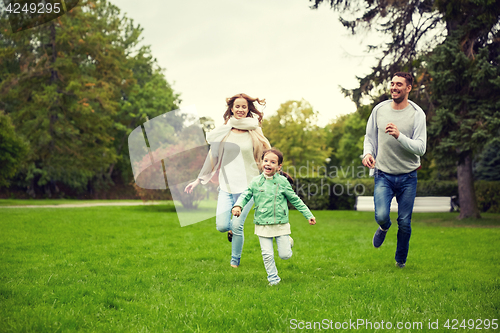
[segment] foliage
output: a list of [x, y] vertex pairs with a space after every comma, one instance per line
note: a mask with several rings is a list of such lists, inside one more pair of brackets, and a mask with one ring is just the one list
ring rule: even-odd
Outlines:
[[477, 155], [492, 137], [492, 133], [497, 133], [500, 125], [500, 66], [500, 57], [492, 58], [494, 52], [487, 47], [482, 48], [475, 58], [468, 58], [460, 49], [458, 40], [450, 39], [436, 48], [429, 60], [429, 66], [433, 80], [431, 86], [435, 101], [438, 107], [429, 127], [429, 134], [437, 140], [436, 149], [440, 158], [458, 160], [463, 159], [463, 155], [472, 153]]
[[479, 157], [479, 161], [476, 166], [475, 172], [474, 172], [476, 179], [482, 180], [493, 181], [500, 181], [500, 140], [497, 136], [491, 143], [487, 145], [483, 152]]
[[10, 33], [5, 12], [0, 21], [0, 27], [4, 33], [0, 37], [0, 108], [10, 115], [18, 131], [31, 143], [32, 149], [27, 165], [19, 174], [20, 184], [29, 186], [33, 196], [38, 185], [45, 187], [58, 182], [74, 188], [85, 189], [94, 181], [109, 179], [117, 162], [121, 164], [118, 171], [130, 175], [125, 138], [140, 120], [146, 120], [146, 115], [153, 116], [166, 112], [174, 108], [177, 98], [152, 58], [148, 47], [139, 47], [141, 30], [131, 20], [120, 16], [120, 10], [105, 0], [93, 1], [84, 0], [66, 14], [44, 25], [16, 33]]
[[337, 166], [342, 165], [342, 158], [339, 154], [340, 142], [345, 133], [345, 124], [351, 115], [352, 114], [346, 114], [344, 115], [338, 116], [335, 120], [326, 125], [325, 128], [327, 139], [327, 146], [331, 148], [332, 150], [330, 157], [330, 160], [327, 164], [328, 167], [333, 166]]
[[17, 134], [9, 116], [0, 111], [0, 186], [8, 186], [11, 178], [15, 175], [18, 169], [25, 160], [27, 156], [29, 147], [27, 143], [19, 136]]
[[361, 164], [359, 156], [363, 154], [363, 145], [366, 128], [366, 120], [361, 118], [360, 113], [356, 112], [351, 114], [345, 123], [344, 133], [339, 142], [339, 146], [337, 158], [341, 163], [341, 165], [350, 165], [354, 160], [357, 164]]
[[478, 202], [478, 206], [481, 212], [500, 213], [500, 181], [476, 181], [475, 184], [475, 189], [477, 197]]
[[288, 101], [282, 104], [275, 114], [268, 118], [263, 120], [262, 127], [264, 134], [269, 140], [272, 146], [281, 150], [284, 155], [283, 170], [292, 174], [302, 167], [307, 168], [309, 173], [312, 169], [325, 165], [325, 161], [330, 155], [331, 150], [326, 143], [326, 133], [317, 124], [317, 120], [318, 114], [306, 100], [299, 101]]

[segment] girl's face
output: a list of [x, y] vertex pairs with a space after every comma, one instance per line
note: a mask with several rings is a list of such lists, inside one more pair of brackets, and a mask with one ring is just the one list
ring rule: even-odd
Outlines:
[[279, 160], [277, 155], [271, 152], [268, 152], [263, 158], [262, 165], [263, 173], [267, 176], [272, 176], [281, 169], [282, 164], [279, 164]]
[[236, 119], [241, 119], [247, 117], [248, 111], [248, 103], [246, 99], [244, 98], [237, 98], [234, 102], [232, 110], [233, 114]]

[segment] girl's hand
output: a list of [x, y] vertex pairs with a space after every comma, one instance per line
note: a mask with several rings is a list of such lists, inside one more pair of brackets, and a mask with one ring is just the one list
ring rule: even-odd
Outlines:
[[315, 217], [311, 217], [313, 218], [309, 219], [309, 224], [311, 225], [315, 225], [316, 224], [316, 220]]
[[190, 193], [188, 194], [192, 193], [192, 192], [196, 186], [200, 184], [200, 179], [198, 179], [194, 181], [187, 185], [184, 191], [186, 193]]
[[241, 207], [237, 206], [232, 209], [232, 214], [237, 217], [239, 217], [241, 214]]

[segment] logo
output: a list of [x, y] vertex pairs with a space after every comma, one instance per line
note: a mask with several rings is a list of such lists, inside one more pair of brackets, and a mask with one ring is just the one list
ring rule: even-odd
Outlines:
[[[221, 142], [212, 142], [210, 147], [205, 139], [205, 133], [196, 112], [195, 106], [168, 112], [149, 120], [132, 131], [128, 138], [130, 160], [136, 185], [144, 189], [155, 190], [169, 190], [172, 196], [181, 227], [193, 224], [216, 216], [217, 198], [218, 194], [217, 185], [212, 182], [203, 185], [199, 184], [190, 194], [185, 191], [187, 185], [199, 178], [199, 173], [217, 162], [217, 154], [221, 149]], [[224, 143], [224, 164], [243, 162], [236, 157], [241, 157], [239, 146], [229, 143]], [[228, 177], [224, 171], [224, 165], [220, 164], [221, 177]], [[223, 214], [230, 214], [230, 209]], [[213, 153], [208, 154], [211, 147]], [[208, 177], [213, 180], [218, 177]], [[217, 176], [220, 170], [216, 170]]]

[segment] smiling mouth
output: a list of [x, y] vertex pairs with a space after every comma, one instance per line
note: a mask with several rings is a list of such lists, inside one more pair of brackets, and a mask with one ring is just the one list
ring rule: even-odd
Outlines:
[[264, 170], [268, 171], [272, 171], [273, 170], [269, 167], [264, 167]]

